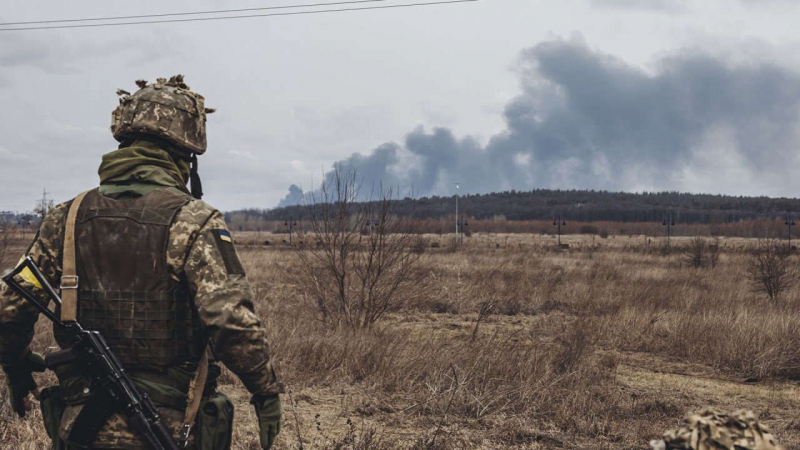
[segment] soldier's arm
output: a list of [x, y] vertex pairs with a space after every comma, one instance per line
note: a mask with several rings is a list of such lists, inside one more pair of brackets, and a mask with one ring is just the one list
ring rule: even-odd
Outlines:
[[254, 312], [251, 289], [222, 215], [215, 210], [200, 229], [189, 249], [182, 269], [190, 285], [201, 322], [210, 340], [215, 356], [240, 378], [249, 391], [256, 396], [280, 393], [280, 385], [271, 364], [265, 329]]
[[[39, 312], [35, 307], [18, 295], [4, 283], [0, 282], [0, 329], [0, 364], [6, 367], [17, 363], [30, 352], [29, 346], [32, 340], [34, 332], [34, 326], [38, 318]], [[51, 284], [57, 286], [61, 271], [57, 252], [60, 248], [61, 236], [61, 228], [65, 215], [65, 205], [60, 205], [51, 210], [43, 222], [39, 230], [23, 256], [31, 256]], [[39, 297], [44, 302], [48, 302], [47, 298], [37, 285], [32, 275], [22, 272], [22, 279], [23, 285], [35, 294], [40, 293]]]

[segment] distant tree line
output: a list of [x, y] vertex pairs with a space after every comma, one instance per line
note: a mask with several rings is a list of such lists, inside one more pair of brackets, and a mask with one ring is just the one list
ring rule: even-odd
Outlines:
[[[683, 236], [766, 238], [785, 239], [788, 231], [782, 218], [756, 219], [725, 223], [707, 223], [677, 224], [670, 229], [672, 237]], [[568, 220], [561, 228], [562, 235], [582, 234], [587, 235], [595, 235], [601, 238], [612, 236], [643, 236], [659, 238], [666, 237], [666, 228], [661, 221], [645, 222], [623, 222], [603, 221], [585, 222]], [[466, 215], [459, 230], [468, 238], [474, 233], [528, 233], [555, 236], [557, 229], [552, 220], [511, 221], [502, 219], [476, 219]], [[264, 234], [252, 233], [239, 242], [249, 244], [258, 244], [260, 240], [288, 241], [288, 221], [279, 220], [273, 221], [239, 221], [244, 216], [233, 216], [233, 221], [228, 224], [233, 231], [263, 232], [285, 235], [280, 238], [270, 238]], [[414, 233], [453, 235], [456, 219], [452, 216], [435, 219], [420, 219], [407, 222], [413, 226]], [[309, 220], [294, 219], [292, 228], [296, 240], [301, 241], [306, 239], [305, 235], [313, 230]], [[792, 240], [800, 239], [800, 227], [792, 227]]]
[[[468, 194], [459, 197], [459, 211], [479, 221], [495, 219], [513, 221], [551, 220], [557, 214], [561, 214], [566, 220], [582, 222], [661, 222], [666, 215], [671, 215], [676, 224], [697, 224], [730, 223], [746, 220], [782, 218], [788, 211], [800, 211], [800, 199], [788, 198], [752, 197], [670, 192], [653, 192], [631, 193], [588, 190], [563, 190], [538, 189], [530, 191], [508, 191], [484, 194]], [[225, 216], [229, 223], [252, 224], [265, 223], [269, 221], [302, 220], [307, 219], [308, 209], [300, 205], [268, 210], [252, 209], [228, 212]], [[411, 207], [403, 209], [410, 211], [414, 219], [444, 219], [454, 214], [454, 197], [433, 196], [417, 199], [405, 199], [396, 201], [412, 203]], [[247, 225], [246, 229], [256, 229]]]

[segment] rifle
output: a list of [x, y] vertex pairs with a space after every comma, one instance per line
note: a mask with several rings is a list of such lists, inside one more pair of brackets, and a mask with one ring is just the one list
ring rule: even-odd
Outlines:
[[89, 420], [85, 429], [92, 430], [76, 437], [79, 442], [69, 442], [83, 446], [90, 446], [100, 428], [112, 413], [119, 412], [125, 417], [127, 423], [149, 450], [178, 450], [179, 447], [162, 421], [155, 406], [148, 396], [140, 392], [124, 370], [121, 364], [99, 332], [83, 329], [77, 321], [65, 322], [13, 278], [23, 271], [28, 269], [41, 285], [44, 291], [57, 307], [61, 307], [61, 299], [31, 258], [27, 256], [14, 270], [2, 278], [7, 285], [26, 300], [30, 302], [56, 326], [63, 330], [71, 344], [70, 348], [46, 355], [45, 360], [48, 368], [53, 368], [62, 364], [75, 361], [89, 380], [93, 393], [83, 410], [97, 408], [102, 412]]

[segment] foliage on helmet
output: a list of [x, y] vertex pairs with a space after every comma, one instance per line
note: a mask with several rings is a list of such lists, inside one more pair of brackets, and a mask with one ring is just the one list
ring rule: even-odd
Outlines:
[[206, 115], [214, 112], [213, 109], [205, 108], [203, 96], [191, 91], [188, 85], [184, 82], [183, 75], [176, 75], [169, 79], [161, 78], [151, 84], [144, 80], [136, 80], [139, 89], [132, 94], [122, 89], [118, 90], [120, 104], [112, 113], [111, 133], [120, 143], [127, 138], [134, 138], [144, 136], [153, 136], [164, 140], [189, 153], [203, 154], [207, 149], [206, 132]]

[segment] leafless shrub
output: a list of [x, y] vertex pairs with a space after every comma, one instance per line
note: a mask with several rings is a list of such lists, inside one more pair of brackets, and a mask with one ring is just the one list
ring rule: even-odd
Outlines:
[[414, 253], [420, 254], [420, 255], [425, 253], [429, 244], [427, 239], [422, 238], [418, 238], [411, 248]]
[[747, 263], [747, 273], [755, 289], [764, 291], [771, 300], [777, 300], [782, 292], [795, 284], [798, 278], [798, 273], [790, 259], [792, 252], [778, 240], [760, 240], [756, 249], [752, 251]]
[[315, 247], [295, 250], [301, 262], [300, 270], [294, 273], [296, 283], [305, 296], [310, 299], [324, 321], [335, 326], [345, 326], [353, 330], [371, 328], [388, 311], [396, 310], [419, 291], [425, 273], [417, 268], [424, 244], [413, 229], [413, 222], [407, 219], [395, 198], [393, 190], [380, 187], [376, 194], [377, 200], [358, 202], [361, 187], [354, 171], [346, 172], [337, 169], [332, 178], [325, 182], [318, 194], [313, 195], [307, 206], [309, 216], [308, 225], [317, 242]]
[[479, 330], [480, 323], [488, 318], [494, 312], [495, 306], [491, 299], [487, 299], [481, 303], [481, 304], [473, 331], [471, 341], [474, 342], [477, 338]]
[[585, 360], [586, 355], [592, 352], [590, 340], [592, 339], [586, 323], [583, 319], [579, 319], [560, 339], [562, 346], [560, 350], [556, 353], [554, 369], [559, 373], [568, 373], [578, 369], [579, 365]]
[[683, 249], [683, 259], [685, 263], [691, 267], [698, 268], [706, 267], [710, 265], [709, 254], [709, 247], [705, 239], [701, 237], [696, 237], [691, 239], [688, 246]]
[[327, 443], [326, 448], [333, 450], [388, 450], [397, 448], [397, 445], [386, 439], [378, 429], [366, 425], [362, 423], [358, 428], [352, 420], [348, 418], [347, 423], [348, 428], [346, 433], [342, 436]]
[[442, 314], [457, 314], [461, 312], [461, 309], [459, 304], [451, 299], [447, 298], [436, 298], [429, 301], [428, 307], [432, 312]]

